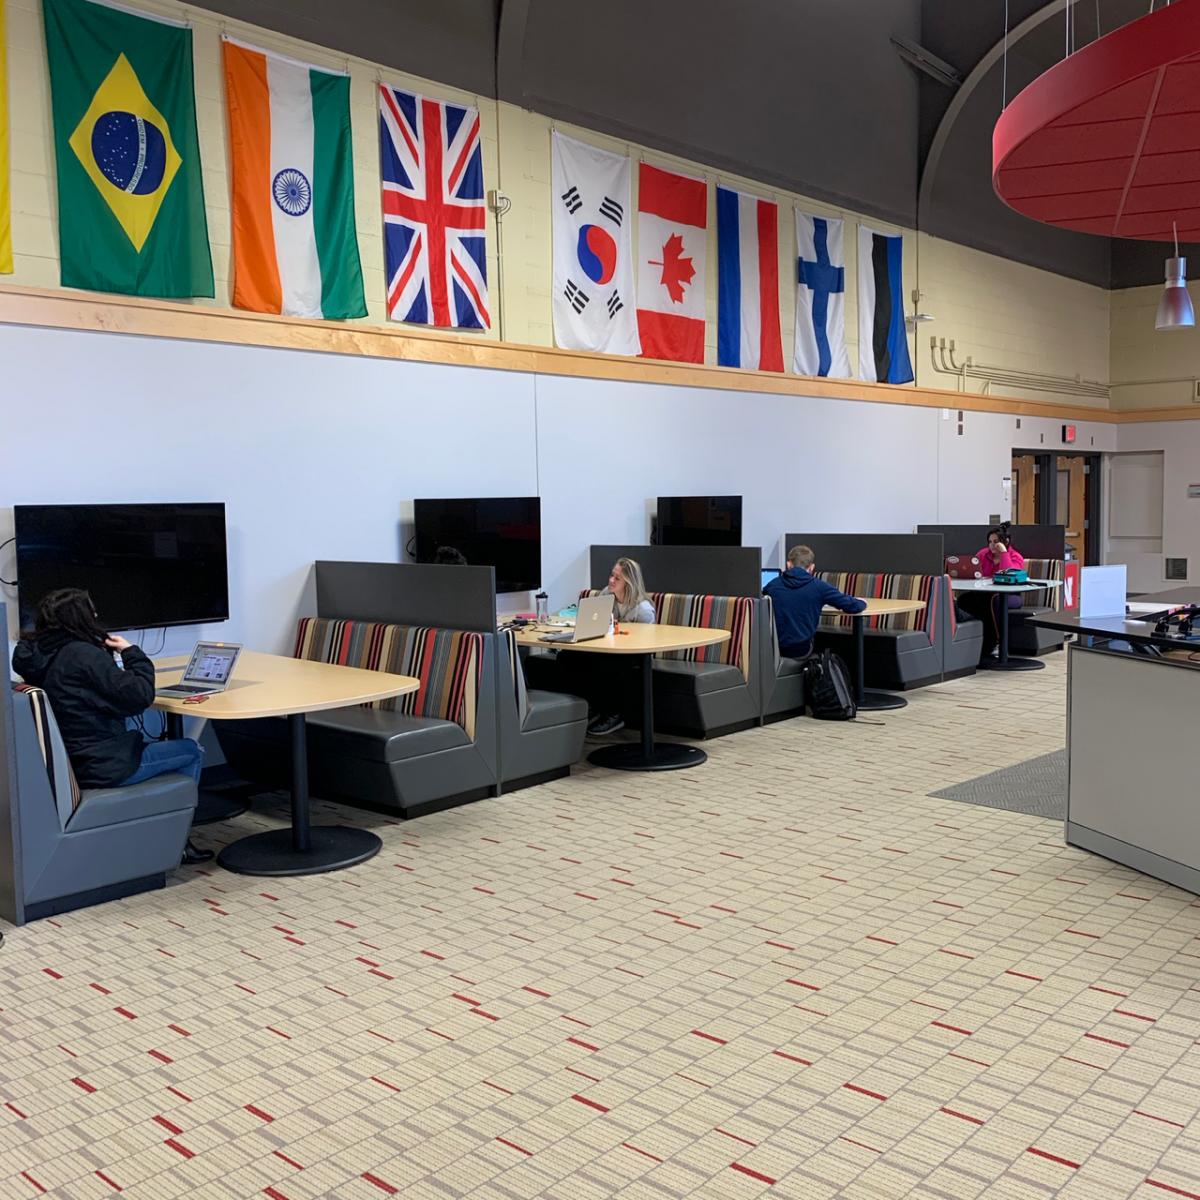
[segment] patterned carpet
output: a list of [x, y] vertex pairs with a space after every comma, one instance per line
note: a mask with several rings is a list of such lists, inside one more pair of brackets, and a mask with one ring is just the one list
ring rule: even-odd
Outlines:
[[[317, 1200], [697, 1198], [1017, 1198], [1200, 1197], [1200, 1148], [1193, 1123], [1200, 1107], [1200, 900], [1064, 844], [1055, 823], [929, 796], [932, 790], [1060, 748], [1065, 720], [1061, 655], [1044, 672], [957, 682], [913, 693], [909, 708], [847, 725], [796, 720], [714, 741], [703, 768], [645, 777], [582, 767], [570, 779], [403, 825], [363, 816], [385, 839], [384, 853], [353, 871], [293, 880], [256, 880], [202, 868], [179, 871], [168, 890], [11, 930], [0, 954], [0, 1197]], [[204, 832], [226, 841], [279, 819], [259, 812]]]
[[937, 797], [1062, 821], [1066, 820], [1067, 798], [1067, 759], [1065, 750], [1059, 750], [933, 793]]

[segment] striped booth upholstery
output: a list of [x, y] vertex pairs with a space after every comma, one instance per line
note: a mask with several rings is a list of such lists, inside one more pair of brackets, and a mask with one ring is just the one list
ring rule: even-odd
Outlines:
[[[882, 573], [819, 572], [819, 577], [846, 594], [863, 598], [908, 599], [925, 601], [924, 610], [894, 615], [869, 617], [865, 623], [868, 630], [893, 631], [922, 631], [933, 644], [940, 616], [938, 601], [942, 594], [942, 576]], [[852, 630], [853, 619], [849, 614], [826, 614], [821, 617], [821, 628]]]
[[747, 683], [751, 677], [751, 640], [754, 599], [745, 597], [650, 593], [658, 623], [696, 628], [710, 628], [730, 630], [730, 640], [714, 645], [661, 653], [655, 657], [664, 659], [737, 666]]
[[61, 828], [65, 831], [81, 802], [81, 792], [63, 742], [58, 733], [57, 725], [43, 689], [25, 684], [13, 684], [13, 692], [26, 697], [31, 707], [38, 746], [47, 774]]
[[306, 617], [299, 620], [293, 656], [297, 658], [418, 677], [422, 684], [417, 692], [369, 703], [361, 707], [454, 721], [475, 741], [483, 651], [482, 634], [467, 631], [405, 626], [377, 622]]
[[[1061, 582], [1064, 578], [1064, 561], [1060, 559], [1027, 559], [1025, 567], [1031, 580], [1055, 580]], [[1060, 612], [1062, 603], [1062, 587], [1025, 593], [1023, 599], [1023, 606], [1029, 608], [1047, 608]]]

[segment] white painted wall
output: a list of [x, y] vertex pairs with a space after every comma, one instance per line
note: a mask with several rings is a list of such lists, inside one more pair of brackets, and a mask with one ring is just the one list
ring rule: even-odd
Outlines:
[[[1059, 437], [1057, 422], [995, 414], [966, 412], [959, 438], [957, 412], [895, 405], [565, 378], [97, 333], [0, 327], [6, 395], [16, 399], [0, 427], [0, 542], [10, 536], [13, 504], [207, 500], [226, 502], [230, 549], [231, 621], [217, 628], [168, 631], [165, 650], [189, 649], [196, 636], [222, 636], [268, 651], [286, 647], [296, 615], [312, 609], [310, 565], [318, 557], [398, 562], [414, 496], [542, 495], [543, 579], [554, 605], [565, 603], [587, 582], [587, 547], [593, 543], [646, 541], [649, 510], [658, 494], [742, 493], [746, 544], [764, 546], [769, 560], [786, 530], [881, 532], [911, 530], [918, 522], [980, 522], [1004, 507], [1000, 488], [1013, 448]], [[1080, 424], [1078, 445], [1115, 449], [1114, 425]], [[0, 575], [13, 575], [12, 548], [0, 554]], [[1183, 423], [1170, 432], [1200, 434]]]
[[1164, 580], [1163, 557], [1186, 557], [1189, 561], [1188, 583], [1200, 583], [1200, 499], [1188, 499], [1187, 492], [1188, 483], [1200, 483], [1200, 421], [1177, 421], [1129, 424], [1118, 426], [1118, 449], [1123, 452], [1163, 451], [1161, 553], [1148, 552], [1139, 546], [1124, 547], [1119, 539], [1108, 538], [1106, 562], [1125, 562], [1129, 569], [1129, 587], [1131, 591], [1154, 591], [1183, 586], [1180, 582]]

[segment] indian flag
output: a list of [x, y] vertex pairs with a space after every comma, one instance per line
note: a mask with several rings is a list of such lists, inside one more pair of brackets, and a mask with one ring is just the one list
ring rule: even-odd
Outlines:
[[254, 311], [330, 319], [362, 318], [366, 313], [355, 222], [348, 75], [325, 71], [226, 38], [223, 48], [230, 130], [234, 267], [234, 306]]

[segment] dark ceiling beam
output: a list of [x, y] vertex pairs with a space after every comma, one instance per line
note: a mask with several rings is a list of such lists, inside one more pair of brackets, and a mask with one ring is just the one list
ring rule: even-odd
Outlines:
[[1028, 34], [1062, 12], [1062, 0], [1048, 0], [1044, 7], [1024, 19], [988, 50], [970, 72], [954, 95], [940, 122], [923, 165], [918, 194], [917, 210], [919, 227], [924, 225], [929, 212], [934, 182], [949, 138], [960, 114], [994, 67], [1012, 47]]

